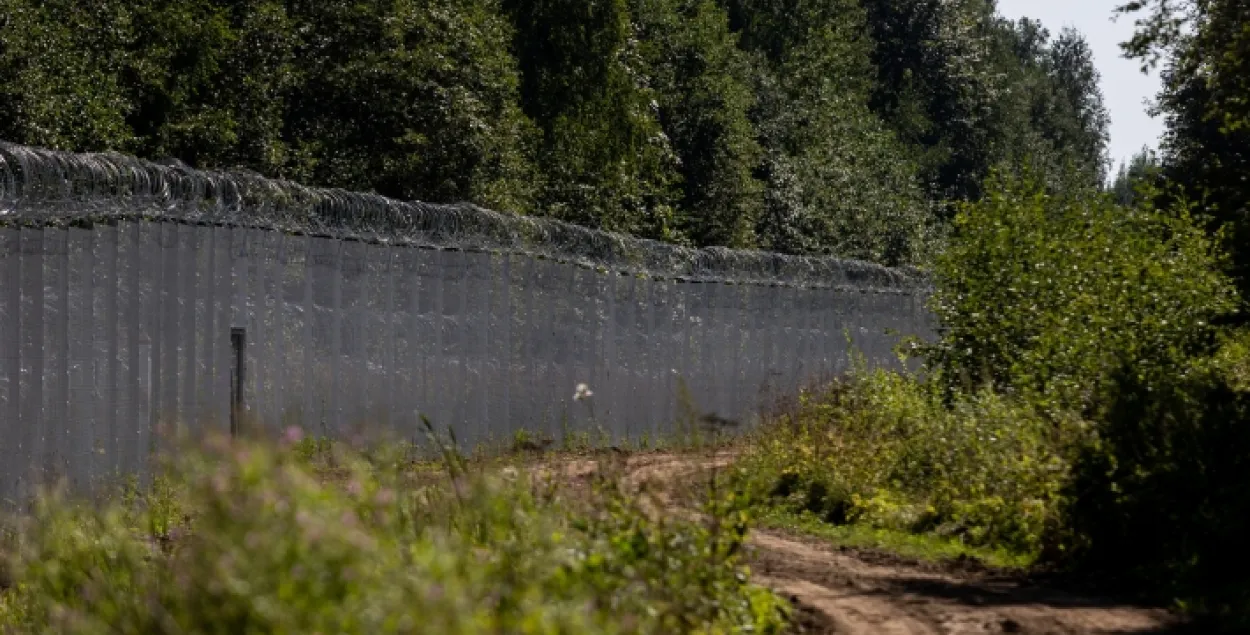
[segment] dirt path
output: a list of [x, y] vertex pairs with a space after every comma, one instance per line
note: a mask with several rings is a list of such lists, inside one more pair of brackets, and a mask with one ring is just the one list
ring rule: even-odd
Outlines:
[[[812, 539], [756, 529], [750, 538], [753, 579], [789, 598], [799, 608], [798, 633], [911, 635], [989, 633], [1057, 634], [1178, 633], [1178, 623], [1164, 610], [1121, 605], [1035, 587], [1011, 579], [910, 562], [880, 554], [839, 549]], [[693, 482], [699, 472], [729, 464], [733, 459], [727, 455], [699, 458], [656, 454], [631, 457], [624, 463], [626, 484], [655, 492], [664, 505], [671, 502], [671, 488]]]

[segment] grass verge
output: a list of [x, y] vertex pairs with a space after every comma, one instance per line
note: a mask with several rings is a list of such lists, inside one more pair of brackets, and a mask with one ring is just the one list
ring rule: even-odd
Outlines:
[[740, 559], [746, 530], [743, 496], [727, 490], [705, 501], [703, 520], [657, 517], [609, 471], [596, 471], [574, 494], [562, 481], [505, 465], [484, 470], [444, 445], [441, 460], [412, 462], [404, 452], [354, 453], [336, 445], [290, 438], [285, 445], [217, 440], [183, 450], [150, 490], [134, 491], [98, 505], [87, 505], [54, 493], [42, 498], [30, 516], [12, 521], [0, 550], [0, 579], [9, 587], [0, 593], [0, 631], [30, 633], [606, 633], [781, 633], [786, 627], [788, 606], [769, 591], [751, 584]]
[[1033, 564], [1043, 552], [1048, 531], [1059, 519], [1062, 492], [1071, 469], [1066, 442], [1081, 433], [1080, 422], [1046, 419], [1026, 405], [988, 391], [949, 400], [929, 386], [905, 375], [875, 371], [857, 373], [801, 396], [797, 402], [775, 416], [742, 447], [738, 462], [746, 489], [761, 508], [756, 512], [761, 523], [826, 538], [844, 546], [876, 548], [923, 560], [974, 558], [990, 566], [1019, 569]]
[[1037, 561], [1032, 554], [1017, 552], [1003, 548], [970, 546], [958, 539], [928, 534], [919, 534], [891, 529], [876, 528], [859, 524], [833, 525], [808, 512], [796, 512], [775, 508], [764, 508], [755, 515], [756, 527], [779, 530], [814, 537], [828, 542], [835, 546], [885, 552], [908, 559], [939, 564], [971, 560], [991, 568], [1012, 571], [1025, 571]]

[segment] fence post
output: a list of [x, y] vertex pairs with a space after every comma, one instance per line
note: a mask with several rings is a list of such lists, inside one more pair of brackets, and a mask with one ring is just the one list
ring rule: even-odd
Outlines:
[[230, 433], [232, 437], [237, 437], [241, 426], [241, 418], [244, 411], [245, 359], [246, 334], [244, 328], [232, 328], [230, 335], [232, 351], [230, 397], [231, 402]]

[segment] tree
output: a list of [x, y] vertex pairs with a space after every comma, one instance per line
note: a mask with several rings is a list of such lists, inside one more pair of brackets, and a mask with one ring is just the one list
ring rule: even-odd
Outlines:
[[182, 0], [176, 2], [132, 3], [130, 22], [138, 37], [130, 56], [137, 62], [122, 76], [132, 97], [126, 123], [137, 137], [136, 152], [145, 157], [175, 157], [196, 167], [209, 168], [244, 166], [268, 174], [283, 174], [289, 160], [284, 133], [286, 104], [294, 85], [294, 29], [283, 5], [275, 0], [243, 0], [227, 3]]
[[173, 157], [202, 168], [243, 167], [314, 184], [375, 191], [391, 196], [442, 202], [469, 200], [493, 207], [525, 211], [531, 206], [533, 181], [528, 150], [533, 128], [519, 110], [517, 69], [507, 49], [513, 34], [496, 0], [368, 0], [348, 5], [290, 0], [190, 0], [74, 3], [0, 0], [0, 105], [8, 115], [0, 126], [0, 136], [13, 141], [74, 150], [121, 150], [155, 158]]
[[1044, 136], [1058, 148], [1062, 148], [1093, 180], [1093, 184], [1100, 185], [1105, 182], [1108, 162], [1106, 149], [1109, 138], [1110, 117], [1105, 107], [1099, 83], [1100, 75], [1096, 69], [1092, 53], [1084, 36], [1074, 29], [1064, 28], [1049, 49], [1046, 70], [1052, 86], [1054, 109], [1051, 116], [1041, 128]]
[[[1059, 180], [1084, 173], [1084, 186], [1099, 185], [1105, 178], [1108, 121], [1089, 47], [1080, 34], [1066, 29], [1054, 43], [1039, 21], [1025, 19], [1015, 23], [995, 16], [993, 4], [982, 0], [937, 1], [865, 0], [869, 25], [877, 44], [872, 57], [878, 71], [871, 106], [890, 126], [918, 160], [931, 198], [939, 202], [979, 199], [984, 180], [992, 168], [1020, 169], [1024, 164], [1049, 166], [1048, 172]], [[1055, 182], [1053, 188], [1068, 187], [1066, 182]], [[954, 209], [945, 205], [947, 216]]]
[[506, 6], [516, 26], [514, 45], [522, 74], [522, 103], [525, 111], [541, 128], [543, 135], [537, 158], [545, 179], [538, 196], [537, 211], [566, 221], [663, 240], [681, 241], [676, 218], [680, 174], [671, 142], [660, 125], [658, 95], [650, 85], [650, 71], [641, 50], [626, 0], [509, 0]]
[[35, 2], [28, 0], [0, 0], [0, 113], [0, 139], [59, 149], [87, 150], [132, 149], [136, 140], [125, 119], [132, 103], [122, 78], [128, 64], [126, 51], [134, 45], [137, 35], [130, 29], [128, 3], [112, 1], [82, 3], [66, 0]]
[[990, 124], [995, 102], [1004, 95], [1003, 77], [990, 64], [994, 51], [993, 8], [981, 0], [959, 0], [953, 3], [936, 0], [864, 0], [870, 30], [877, 45], [871, 57], [878, 71], [871, 105], [891, 126], [921, 161], [921, 176], [935, 200], [965, 200], [979, 197], [981, 183], [1001, 152]]
[[871, 41], [864, 37], [864, 14], [853, 1], [823, 2], [812, 0], [736, 0], [727, 4], [732, 25], [741, 29], [743, 46], [755, 59], [757, 105], [752, 114], [765, 154], [761, 175], [767, 186], [764, 213], [756, 227], [762, 247], [796, 253], [830, 254], [893, 264], [913, 264], [924, 260], [930, 239], [930, 211], [926, 205], [914, 166], [893, 134], [867, 106], [872, 83]]
[[977, 202], [961, 203], [948, 249], [936, 259], [934, 309], [943, 325], [943, 338], [930, 349], [932, 366], [956, 387], [988, 384], [1017, 391], [1052, 409], [1097, 417], [1113, 375], [1124, 366], [1136, 369], [1139, 379], [1159, 387], [1172, 385], [1199, 353], [1208, 353], [1214, 322], [1235, 306], [1236, 291], [1219, 268], [1223, 254], [1195, 222], [1184, 205], [1158, 210], [1151, 201], [1127, 210], [1115, 204], [1110, 195], [1081, 188], [1052, 194], [1026, 170], [1021, 175], [1003, 173], [990, 178], [988, 196]]
[[1074, 188], [1100, 190], [1106, 180], [1109, 119], [1099, 85], [1099, 78], [1089, 48], [1082, 34], [1066, 28], [1053, 41], [1048, 31], [1035, 21], [1024, 19], [1015, 23], [999, 21], [998, 59], [993, 65], [1004, 70], [1004, 95], [995, 106], [994, 115], [988, 119], [998, 152], [996, 167], [1010, 167], [1017, 170], [1026, 163], [1053, 193]]
[[511, 211], [526, 211], [531, 207], [533, 178], [527, 152], [533, 129], [518, 105], [519, 75], [508, 49], [513, 33], [496, 0], [374, 1], [345, 4], [298, 0], [289, 5], [300, 38], [294, 55], [300, 60], [299, 80], [287, 103], [287, 137], [294, 153], [289, 172], [312, 182], [353, 189], [371, 189], [388, 196], [439, 202], [471, 201]]
[[1134, 205], [1140, 198], [1139, 190], [1144, 185], [1154, 185], [1158, 178], [1160, 170], [1160, 163], [1157, 154], [1148, 147], [1144, 147], [1126, 163], [1122, 163], [1110, 189], [1112, 194], [1120, 205], [1127, 207]]
[[730, 31], [727, 12], [710, 0], [634, 0], [632, 9], [638, 28], [642, 54], [651, 73], [651, 83], [659, 97], [659, 120], [678, 157], [681, 182], [679, 232], [695, 244], [746, 247], [757, 246], [756, 228], [763, 204], [763, 184], [754, 176], [762, 154], [750, 116], [756, 100], [752, 91], [750, 58], [738, 48], [738, 35]]
[[1158, 109], [1164, 114], [1167, 127], [1161, 145], [1164, 176], [1185, 194], [1203, 201], [1206, 223], [1212, 229], [1224, 228], [1232, 258], [1231, 271], [1243, 291], [1250, 290], [1250, 176], [1250, 32], [1244, 26], [1250, 23], [1250, 0], [1141, 0], [1120, 6], [1120, 13], [1140, 15], [1134, 37], [1122, 46], [1128, 57], [1142, 61], [1144, 69], [1165, 60]]

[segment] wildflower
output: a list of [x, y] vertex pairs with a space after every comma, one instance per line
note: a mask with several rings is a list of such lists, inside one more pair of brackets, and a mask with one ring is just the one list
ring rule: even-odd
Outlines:
[[575, 393], [573, 397], [574, 401], [580, 401], [592, 397], [593, 393], [584, 382], [576, 386]]
[[284, 438], [284, 442], [289, 445], [295, 445], [301, 442], [304, 434], [302, 429], [298, 426], [290, 426], [285, 431]]

